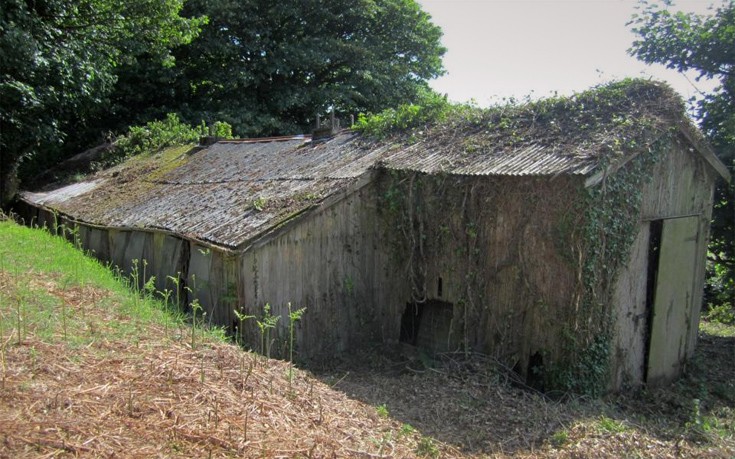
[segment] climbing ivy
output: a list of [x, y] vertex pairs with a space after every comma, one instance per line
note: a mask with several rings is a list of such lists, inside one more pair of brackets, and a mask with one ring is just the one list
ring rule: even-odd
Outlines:
[[[519, 297], [534, 302], [534, 306], [521, 305], [516, 309], [529, 311], [549, 306], [534, 284], [523, 280], [523, 269], [537, 260], [526, 253], [523, 230], [530, 227], [535, 238], [542, 237], [535, 226], [542, 211], [555, 222], [550, 234], [556, 255], [577, 277], [573, 296], [565, 316], [552, 319], [565, 324], [557, 336], [545, 341], [552, 348], [539, 350], [545, 362], [541, 370], [545, 388], [597, 395], [609, 388], [614, 321], [613, 295], [619, 271], [626, 264], [639, 227], [643, 188], [652, 179], [653, 167], [673, 142], [673, 126], [682, 119], [683, 102], [666, 86], [639, 80], [629, 80], [600, 87], [568, 98], [556, 98], [483, 110], [475, 108], [449, 111], [440, 121], [421, 120], [419, 127], [400, 134], [398, 142], [413, 143], [418, 138], [453, 162], [472, 161], [479, 155], [511, 154], [525, 148], [536, 148], [540, 141], [550, 154], [588, 156], [597, 171], [605, 174], [599, 184], [585, 188], [579, 179], [534, 182], [531, 178], [485, 177], [481, 178], [443, 173], [426, 174], [409, 170], [391, 170], [383, 175], [381, 204], [397, 259], [405, 263], [405, 273], [411, 285], [413, 301], [426, 299], [427, 260], [449, 243], [455, 252], [444, 254], [454, 258], [454, 278], [463, 280], [464, 286], [454, 289], [452, 300], [464, 319], [462, 334], [465, 351], [474, 346], [498, 346], [513, 338], [511, 331], [498, 331], [493, 345], [482, 331], [472, 331], [472, 325], [492, 307], [482, 295], [489, 276], [498, 276], [490, 269], [509, 269], [507, 279], [518, 279]], [[515, 233], [507, 242], [514, 247], [505, 258], [485, 262], [496, 254], [488, 252], [488, 228], [483, 227], [498, 217], [511, 219]], [[505, 216], [500, 206], [523, 206], [524, 211]], [[555, 199], [548, 194], [569, 193], [567, 199]], [[500, 320], [518, 320], [511, 311]], [[516, 193], [518, 199], [508, 199], [508, 192]]]
[[[603, 179], [602, 183], [588, 189], [584, 198], [585, 220], [583, 231], [584, 248], [582, 262], [580, 266], [583, 282], [580, 306], [577, 311], [574, 331], [564, 334], [566, 358], [547, 369], [548, 386], [562, 390], [592, 395], [599, 395], [607, 390], [609, 381], [614, 320], [612, 304], [615, 286], [620, 270], [628, 262], [630, 250], [638, 233], [644, 186], [651, 181], [654, 166], [672, 143], [673, 130], [650, 142], [648, 151], [635, 157], [626, 167]], [[611, 166], [608, 158], [600, 163], [599, 170], [605, 171]], [[634, 148], [638, 143], [634, 142], [619, 147]]]

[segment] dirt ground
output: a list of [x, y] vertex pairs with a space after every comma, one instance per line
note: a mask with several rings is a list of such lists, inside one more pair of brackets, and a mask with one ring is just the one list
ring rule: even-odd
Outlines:
[[447, 357], [435, 368], [426, 367], [425, 362], [397, 354], [383, 352], [366, 355], [360, 365], [348, 364], [322, 375], [322, 379], [353, 398], [375, 406], [384, 405], [393, 418], [416, 427], [421, 432], [457, 449], [464, 457], [560, 457], [577, 458], [600, 457], [712, 457], [735, 458], [735, 337], [720, 337], [702, 332], [696, 354], [685, 377], [669, 387], [649, 391], [643, 389], [598, 400], [571, 396], [556, 401], [530, 389], [518, 387], [511, 374], [501, 370], [489, 359], [476, 355], [469, 361]]
[[[122, 315], [107, 292], [88, 287], [63, 286], [54, 280], [30, 274], [26, 289], [42, 289], [56, 303], [27, 303], [53, 321], [60, 310], [80, 318], [71, 330], [26, 324], [20, 337], [14, 323], [13, 283], [0, 276], [0, 370], [0, 458], [75, 457], [249, 457], [268, 458], [555, 457], [571, 458], [606, 457], [735, 457], [735, 338], [703, 334], [688, 375], [672, 387], [594, 400], [568, 396], [559, 401], [513, 385], [510, 377], [489, 359], [477, 356], [470, 360], [449, 357], [433, 367], [421, 359], [383, 351], [361, 354], [326, 371], [290, 369], [287, 362], [270, 360], [211, 338], [200, 337], [193, 347], [188, 326], [168, 328]], [[134, 332], [118, 330], [126, 322]]]

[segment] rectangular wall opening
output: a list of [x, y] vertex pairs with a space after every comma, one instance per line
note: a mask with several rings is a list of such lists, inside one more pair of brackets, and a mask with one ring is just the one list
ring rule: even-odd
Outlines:
[[646, 319], [645, 350], [643, 373], [644, 382], [648, 380], [648, 373], [650, 354], [651, 339], [654, 314], [655, 292], [656, 290], [659, 264], [661, 245], [661, 239], [663, 227], [663, 220], [655, 220], [650, 222], [649, 239], [647, 270], [646, 297]]
[[433, 353], [438, 353], [451, 351], [450, 335], [453, 316], [453, 303], [435, 300], [428, 300], [422, 303], [407, 303], [401, 320], [400, 341], [420, 348]]

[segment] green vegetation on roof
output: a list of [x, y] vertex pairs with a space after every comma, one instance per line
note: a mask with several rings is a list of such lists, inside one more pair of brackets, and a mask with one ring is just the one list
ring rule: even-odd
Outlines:
[[617, 151], [638, 146], [646, 135], [659, 131], [684, 117], [684, 102], [667, 84], [641, 79], [628, 79], [606, 84], [567, 97], [561, 96], [532, 101], [513, 102], [484, 109], [466, 104], [451, 104], [439, 96], [426, 97], [424, 105], [406, 105], [369, 116], [361, 116], [355, 128], [374, 138], [397, 136], [411, 142], [427, 139], [445, 137], [450, 143], [456, 139], [458, 130], [462, 132], [465, 149], [470, 152], [492, 146], [493, 152], [533, 144], [542, 144], [568, 149], [570, 154], [583, 149], [587, 155], [591, 146], [603, 153], [609, 150]]
[[101, 169], [120, 163], [128, 158], [140, 155], [149, 155], [154, 154], [168, 147], [182, 146], [195, 144], [200, 136], [213, 135], [224, 138], [232, 138], [232, 127], [227, 123], [218, 121], [209, 128], [203, 120], [200, 126], [191, 126], [182, 121], [175, 113], [168, 113], [165, 119], [152, 121], [140, 126], [131, 126], [126, 134], [120, 137], [105, 154], [96, 168]]

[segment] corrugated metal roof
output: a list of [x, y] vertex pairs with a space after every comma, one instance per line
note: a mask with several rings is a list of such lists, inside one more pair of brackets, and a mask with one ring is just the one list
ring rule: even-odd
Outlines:
[[104, 226], [154, 228], [162, 229], [229, 248], [237, 248], [294, 215], [316, 205], [329, 196], [352, 185], [372, 167], [384, 167], [388, 169], [478, 176], [553, 176], [561, 174], [587, 176], [592, 175], [601, 155], [599, 142], [563, 141], [553, 137], [529, 137], [525, 143], [501, 143], [484, 128], [477, 132], [444, 131], [425, 137], [410, 145], [361, 141], [358, 134], [346, 131], [322, 143], [313, 142], [307, 137], [220, 142], [198, 151], [175, 158], [136, 158], [112, 170], [104, 171], [92, 180], [45, 193], [25, 193], [24, 198], [30, 202], [48, 206], [83, 221]]
[[596, 167], [597, 159], [590, 155], [579, 155], [561, 154], [549, 147], [535, 144], [510, 152], [475, 151], [469, 152], [464, 149], [435, 146], [425, 143], [417, 143], [391, 155], [382, 162], [386, 168], [400, 170], [411, 170], [426, 173], [445, 173], [463, 175], [495, 175], [520, 176], [570, 174], [577, 175], [587, 175]]
[[354, 142], [358, 134], [346, 133], [322, 143], [313, 143], [298, 139], [283, 141], [249, 142], [220, 142], [195, 155], [190, 161], [161, 178], [163, 182], [186, 184], [198, 183], [241, 182], [272, 180], [312, 180], [322, 178], [353, 178], [359, 176], [371, 165], [373, 161], [358, 161], [364, 157], [376, 153]]
[[138, 165], [138, 173], [122, 167], [109, 171], [92, 181], [79, 183], [46, 193], [24, 193], [25, 200], [53, 208], [86, 222], [111, 227], [133, 227], [162, 229], [230, 248], [236, 248], [264, 231], [353, 183], [375, 163], [375, 157], [381, 154], [381, 149], [369, 149], [356, 142], [357, 134], [345, 133], [323, 143], [312, 143], [305, 139], [281, 139], [268, 141], [222, 142], [187, 156], [178, 167], [163, 173], [167, 166], [155, 157], [147, 161], [155, 165]]
[[93, 180], [72, 185], [47, 193], [24, 193], [25, 200], [57, 209], [78, 219], [103, 226], [153, 228], [169, 231], [230, 248], [237, 248], [263, 232], [348, 186], [377, 164], [391, 169], [469, 175], [550, 175], [562, 173], [587, 174], [594, 169], [595, 159], [581, 155], [559, 155], [546, 146], [534, 145], [512, 153], [469, 152], [457, 145], [432, 145], [426, 141], [407, 146], [361, 143], [357, 134], [345, 132], [323, 143], [313, 143], [307, 138], [282, 138], [257, 141], [226, 141], [177, 159], [173, 168], [154, 158], [134, 172], [124, 167], [105, 173]]
[[176, 184], [155, 184], [148, 193], [139, 196], [134, 200], [126, 201], [100, 215], [95, 219], [110, 226], [159, 228], [189, 236], [216, 244], [234, 248], [287, 217], [314, 204], [345, 184], [339, 180], [292, 181], [285, 180], [276, 182], [252, 183]]
[[48, 192], [39, 192], [35, 193], [31, 192], [26, 192], [24, 196], [33, 202], [48, 206], [64, 202], [93, 190], [104, 181], [102, 180], [94, 180], [90, 181], [76, 183]]

